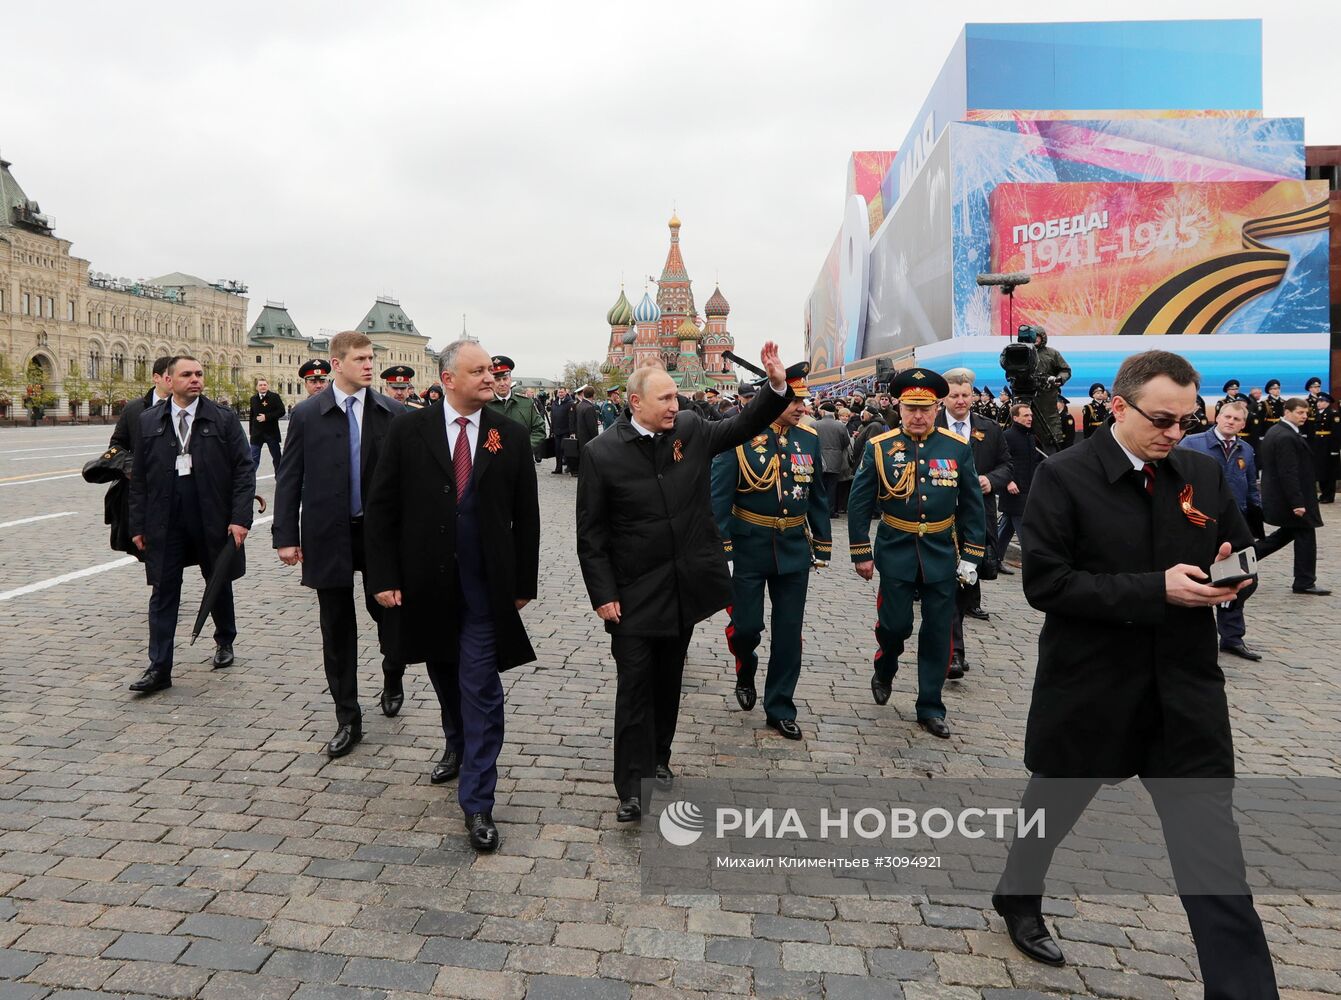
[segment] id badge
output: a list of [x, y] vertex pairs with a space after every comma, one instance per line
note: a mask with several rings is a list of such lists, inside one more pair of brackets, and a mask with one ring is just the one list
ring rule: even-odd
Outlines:
[[176, 459], [176, 471], [178, 476], [189, 476], [192, 472], [192, 457], [189, 453], [178, 455]]

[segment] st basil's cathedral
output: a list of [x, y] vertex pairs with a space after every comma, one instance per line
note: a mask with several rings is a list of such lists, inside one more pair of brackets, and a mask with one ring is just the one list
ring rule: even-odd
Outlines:
[[700, 321], [694, 302], [690, 279], [680, 251], [680, 219], [673, 214], [669, 222], [670, 246], [654, 300], [647, 290], [636, 306], [631, 305], [622, 288], [617, 301], [606, 314], [610, 332], [607, 360], [601, 366], [602, 373], [612, 380], [625, 377], [648, 359], [659, 359], [682, 391], [690, 392], [711, 387], [733, 390], [738, 382], [733, 366], [722, 357], [724, 351], [734, 350], [734, 339], [727, 329], [728, 303], [718, 287], [704, 306], [705, 321]]

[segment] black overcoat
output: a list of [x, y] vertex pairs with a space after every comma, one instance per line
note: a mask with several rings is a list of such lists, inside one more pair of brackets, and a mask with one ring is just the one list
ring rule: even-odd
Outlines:
[[[255, 490], [255, 474], [249, 448], [239, 420], [233, 412], [202, 396], [198, 402], [189, 441], [193, 477], [200, 505], [203, 532], [212, 549], [204, 554], [207, 574], [224, 543], [232, 544], [226, 531], [231, 523], [250, 528], [253, 520], [252, 503]], [[178, 441], [171, 417], [172, 404], [170, 400], [142, 412], [139, 418], [140, 449], [134, 452], [129, 503], [129, 535], [145, 535], [144, 560], [147, 581], [152, 587], [160, 583], [176, 467]], [[231, 578], [235, 580], [245, 574], [245, 551], [234, 562]]]
[[1036, 470], [1044, 458], [1039, 449], [1036, 435], [1013, 420], [1010, 425], [1002, 431], [1002, 436], [1010, 456], [1011, 472], [1008, 482], [1015, 482], [1019, 492], [1012, 494], [1003, 485], [999, 498], [1000, 511], [1004, 515], [1020, 517], [1026, 510], [1028, 497]]
[[[371, 593], [402, 590], [398, 635], [399, 657], [403, 662], [456, 661], [459, 650], [458, 608], [461, 602], [456, 564], [456, 493], [454, 469], [442, 405], [410, 412], [394, 422], [384, 444], [370, 493], [366, 495], [367, 585]], [[536, 598], [538, 586], [540, 520], [534, 458], [527, 427], [485, 406], [473, 457], [471, 482], [477, 493], [478, 517], [485, 555], [486, 587], [494, 625], [498, 670], [504, 670], [536, 659], [515, 601]]]
[[[1233, 747], [1213, 609], [1179, 607], [1166, 603], [1164, 572], [1179, 562], [1209, 568], [1222, 541], [1242, 549], [1253, 540], [1218, 464], [1209, 456], [1180, 447], [1159, 465], [1153, 498], [1113, 437], [1111, 425], [1041, 463], [1035, 476], [1021, 530], [1024, 592], [1031, 605], [1047, 614], [1038, 644], [1038, 664], [1026, 731], [1025, 764], [1042, 776], [1118, 780], [1137, 774], [1146, 777], [1228, 777], [1234, 773]], [[1199, 527], [1197, 511], [1209, 518]]]
[[[1261, 493], [1264, 521], [1274, 525], [1287, 525], [1301, 521], [1316, 528], [1323, 526], [1316, 489], [1316, 472], [1312, 455], [1307, 439], [1282, 419], [1266, 433], [1257, 450], [1261, 475]], [[1303, 519], [1297, 518], [1292, 512], [1298, 508], [1305, 508]]]
[[574, 411], [574, 426], [579, 448], [583, 448], [600, 433], [600, 427], [596, 407], [591, 401], [583, 399], [578, 402]]
[[[338, 404], [330, 384], [324, 390], [293, 407], [277, 474], [272, 535], [274, 549], [299, 545], [303, 548], [302, 585], [319, 589], [352, 586], [354, 573], [350, 525], [348, 415]], [[407, 410], [400, 402], [368, 389], [365, 393], [365, 412], [360, 434], [360, 479], [365, 511], [374, 475], [392, 420]]]
[[119, 416], [110, 439], [109, 446], [133, 453], [138, 450], [140, 441], [140, 416], [149, 406], [155, 392], [152, 388], [148, 393], [127, 403]]
[[731, 582], [723, 547], [711, 513], [710, 470], [713, 456], [748, 442], [780, 415], [794, 396], [763, 388], [739, 415], [711, 423], [689, 409], [678, 412], [673, 429], [656, 440], [642, 438], [625, 415], [582, 450], [577, 495], [577, 553], [593, 609], [618, 600], [621, 605], [621, 623], [606, 622], [606, 630], [615, 635], [675, 636], [731, 604]]
[[[270, 440], [280, 441], [281, 433], [279, 423], [286, 411], [286, 407], [281, 397], [271, 390], [263, 400], [259, 393], [253, 394], [249, 402], [249, 437], [252, 444], [263, 443]], [[257, 421], [260, 415], [265, 415], [265, 421]]]

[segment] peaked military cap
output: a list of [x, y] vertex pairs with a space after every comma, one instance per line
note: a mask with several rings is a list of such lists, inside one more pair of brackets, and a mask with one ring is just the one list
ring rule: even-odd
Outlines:
[[491, 357], [491, 374], [497, 375], [505, 372], [510, 373], [515, 369], [515, 363], [510, 357], [499, 355]]
[[332, 370], [329, 362], [322, 359], [312, 359], [305, 362], [299, 369], [298, 373], [301, 378], [306, 379], [310, 377], [317, 376], [328, 377]]
[[1230, 379], [1224, 383], [1222, 388], [1225, 393], [1229, 393], [1231, 391], [1231, 387], [1235, 390], [1239, 389], [1241, 384], [1239, 380], [1235, 379]]
[[946, 396], [949, 390], [948, 383], [940, 374], [930, 369], [920, 368], [909, 368], [899, 373], [891, 384], [891, 390], [901, 403], [917, 406], [930, 406]]
[[1106, 390], [1106, 387], [1100, 382], [1096, 382], [1090, 386], [1088, 394], [1092, 397], [1096, 390]]
[[1316, 385], [1316, 386], [1321, 387], [1322, 383], [1321, 379], [1315, 376], [1310, 378], [1306, 383], [1305, 388], [1308, 389]]
[[381, 374], [381, 378], [388, 383], [394, 385], [407, 385], [411, 383], [415, 375], [415, 370], [405, 365], [395, 365], [384, 370]]
[[1264, 386], [1265, 390], [1269, 391], [1273, 388], [1279, 388], [1281, 384], [1279, 380], [1274, 378], [1267, 381]]

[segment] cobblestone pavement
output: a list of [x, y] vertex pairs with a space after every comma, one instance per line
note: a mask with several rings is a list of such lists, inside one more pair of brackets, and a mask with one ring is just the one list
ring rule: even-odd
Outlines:
[[[210, 644], [180, 645], [172, 690], [138, 702], [124, 689], [144, 665], [146, 588], [137, 565], [116, 565], [101, 522], [101, 488], [86, 486], [74, 471], [103, 446], [107, 428], [0, 430], [0, 1000], [102, 996], [356, 1000], [461, 997], [601, 1000], [628, 997], [1014, 998], [1041, 994], [1149, 998], [1201, 996], [1188, 928], [1176, 897], [1053, 899], [1049, 908], [1071, 964], [1054, 970], [1017, 958], [985, 898], [641, 897], [636, 833], [615, 824], [609, 774], [614, 671], [604, 634], [586, 606], [573, 549], [573, 480], [540, 474], [545, 525], [541, 598], [525, 611], [540, 663], [506, 674], [507, 730], [496, 815], [505, 836], [500, 854], [477, 858], [465, 845], [453, 786], [431, 787], [427, 774], [441, 747], [436, 706], [422, 669], [409, 673], [405, 711], [388, 721], [374, 707], [376, 660], [364, 629], [366, 740], [350, 757], [331, 763], [321, 751], [334, 723], [322, 676], [315, 597], [269, 554], [269, 525], [260, 525], [237, 604], [242, 628], [233, 669], [209, 671]], [[874, 591], [841, 562], [813, 579], [798, 703], [807, 740], [790, 744], [733, 706], [721, 617], [699, 628], [690, 650], [675, 767], [693, 776], [715, 768], [895, 775], [913, 769], [951, 775], [1018, 774], [1039, 617], [1024, 604], [1017, 575], [985, 587], [992, 623], [969, 622], [972, 674], [948, 696], [955, 737], [943, 744], [913, 727], [907, 670], [887, 708], [873, 706], [867, 689]], [[1340, 771], [1336, 600], [1291, 597], [1285, 556], [1265, 563], [1264, 586], [1249, 606], [1249, 640], [1267, 655], [1260, 665], [1226, 662], [1237, 745], [1243, 773], [1337, 776]], [[1284, 996], [1341, 995], [1341, 908], [1335, 898], [1259, 897]], [[40, 590], [28, 585], [90, 568], [96, 571]], [[1341, 530], [1323, 531], [1324, 563]], [[199, 578], [187, 582], [184, 606], [199, 598]]]

